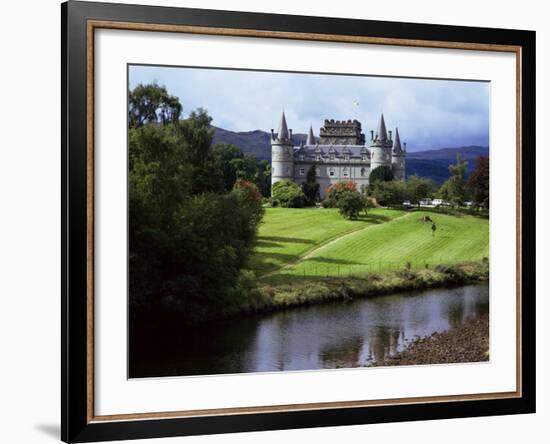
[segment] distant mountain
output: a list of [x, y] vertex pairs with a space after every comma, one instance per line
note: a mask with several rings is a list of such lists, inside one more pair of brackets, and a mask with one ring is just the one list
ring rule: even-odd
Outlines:
[[[267, 132], [259, 130], [244, 132], [235, 132], [216, 127], [214, 127], [215, 133], [213, 143], [219, 143], [232, 144], [237, 146], [246, 154], [254, 154], [258, 160], [266, 160], [271, 161], [271, 149], [270, 140], [271, 134]], [[293, 134], [293, 138], [298, 145], [302, 140], [305, 141], [308, 135], [299, 133], [297, 134]]]
[[[417, 175], [429, 178], [438, 183], [444, 182], [449, 176], [448, 166], [456, 162], [456, 158], [459, 153], [461, 158], [468, 161], [467, 173], [469, 174], [475, 167], [475, 159], [480, 156], [489, 156], [489, 147], [473, 146], [454, 148], [445, 148], [422, 151], [408, 152], [406, 164], [407, 176]], [[244, 153], [255, 155], [257, 159], [271, 161], [270, 133], [259, 130], [244, 132], [235, 132], [215, 127], [214, 143], [226, 143], [238, 146]], [[307, 134], [292, 134], [296, 144], [306, 140]]]
[[480, 156], [489, 156], [489, 147], [469, 146], [467, 147], [449, 148], [412, 152], [407, 152], [406, 169], [407, 176], [416, 175], [430, 178], [437, 183], [443, 183], [449, 176], [448, 166], [456, 162], [457, 155], [460, 155], [462, 159], [467, 161], [467, 176], [471, 173], [475, 167], [476, 159]]

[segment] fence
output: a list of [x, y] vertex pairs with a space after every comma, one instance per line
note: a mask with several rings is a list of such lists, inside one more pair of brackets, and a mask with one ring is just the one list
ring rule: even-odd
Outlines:
[[[326, 264], [310, 263], [313, 261], [306, 261], [295, 265], [282, 273], [298, 276], [309, 277], [339, 277], [354, 276], [387, 271], [397, 271], [407, 269], [415, 269], [434, 268], [439, 265], [450, 265], [456, 263], [458, 260], [443, 257], [439, 257], [431, 260], [413, 261], [375, 261], [363, 264]], [[479, 261], [487, 259], [480, 257]]]

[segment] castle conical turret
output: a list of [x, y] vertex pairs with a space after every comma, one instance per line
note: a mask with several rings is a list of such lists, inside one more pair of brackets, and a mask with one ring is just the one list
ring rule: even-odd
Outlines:
[[280, 121], [277, 135], [279, 140], [282, 140], [289, 139], [289, 132], [284, 111], [283, 112]]
[[396, 127], [395, 134], [395, 139], [393, 143], [392, 154], [392, 168], [394, 180], [405, 180], [405, 160], [406, 154], [404, 150], [402, 149], [398, 130]]
[[271, 131], [272, 161], [272, 185], [277, 182], [284, 179], [294, 180], [294, 152], [292, 140], [292, 130], [288, 128], [285, 114], [283, 111], [279, 125], [278, 132], [275, 134], [273, 130]]
[[316, 140], [311, 126], [310, 127], [306, 141], [306, 145], [314, 145], [316, 144]]
[[402, 150], [398, 128], [396, 128], [395, 131], [395, 138], [393, 142], [393, 153], [400, 153]]
[[380, 119], [378, 127], [377, 135], [377, 139], [381, 141], [382, 142], [384, 142], [388, 140], [385, 122], [384, 119], [383, 113], [382, 112]]
[[392, 167], [392, 140], [389, 139], [383, 114], [381, 114], [378, 126], [377, 132], [372, 138], [370, 147], [371, 155], [371, 171], [381, 166]]

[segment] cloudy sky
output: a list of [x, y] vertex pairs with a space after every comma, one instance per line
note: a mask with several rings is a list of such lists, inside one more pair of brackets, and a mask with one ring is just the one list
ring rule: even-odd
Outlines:
[[213, 118], [214, 126], [234, 131], [269, 130], [277, 127], [281, 112], [285, 111], [289, 127], [296, 133], [306, 133], [311, 124], [317, 137], [325, 117], [340, 120], [357, 119], [362, 123], [363, 131], [368, 139], [370, 129], [375, 129], [381, 112], [383, 112], [388, 129], [399, 128], [401, 140], [407, 142], [408, 150], [415, 151], [427, 149], [473, 145], [489, 146], [489, 115], [490, 83], [483, 82], [393, 78], [381, 77], [288, 73], [170, 67], [131, 66], [129, 73], [130, 89], [141, 83], [155, 82], [166, 87], [170, 93], [179, 97], [184, 109], [184, 115], [199, 107], [205, 108]]

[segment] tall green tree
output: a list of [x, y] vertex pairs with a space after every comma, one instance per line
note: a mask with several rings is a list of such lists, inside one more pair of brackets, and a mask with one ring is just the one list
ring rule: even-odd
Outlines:
[[471, 174], [466, 184], [467, 189], [474, 203], [477, 207], [481, 207], [487, 209], [489, 208], [489, 157], [481, 156], [476, 159], [476, 166], [474, 170]]
[[405, 182], [399, 181], [394, 181], [386, 182], [377, 180], [371, 188], [370, 196], [376, 199], [377, 202], [382, 205], [395, 205], [402, 204], [408, 197], [408, 191]]
[[457, 155], [457, 160], [456, 164], [449, 165], [449, 171], [451, 175], [447, 181], [442, 185], [438, 193], [441, 198], [451, 203], [456, 207], [461, 206], [466, 199], [467, 195], [465, 177], [467, 165], [467, 162], [461, 159], [460, 155]]
[[266, 160], [260, 160], [257, 164], [257, 169], [254, 182], [258, 188], [261, 193], [263, 197], [269, 197], [271, 193], [271, 164]]
[[146, 123], [160, 123], [164, 124], [177, 122], [183, 110], [178, 98], [169, 94], [164, 86], [160, 86], [155, 83], [151, 84], [140, 84], [129, 92], [128, 100], [129, 106], [128, 110], [129, 116], [129, 126], [133, 128], [141, 127]]
[[231, 144], [216, 144], [213, 148], [212, 153], [215, 164], [215, 169], [222, 172], [224, 190], [229, 191], [233, 188], [238, 178], [254, 183], [264, 197], [269, 197], [271, 189], [271, 168], [269, 162], [263, 160], [257, 161], [254, 155], [248, 154], [244, 154], [240, 148]]
[[179, 312], [182, 320], [192, 322], [215, 316], [238, 305], [242, 295], [239, 289], [243, 270], [251, 253], [258, 225], [262, 216], [261, 197], [254, 184], [243, 182], [228, 191], [223, 180], [223, 171], [219, 170], [212, 152], [213, 131], [210, 125], [211, 119], [204, 109], [191, 112], [187, 119], [161, 124], [149, 122], [129, 129], [129, 221], [130, 299], [133, 308], [147, 313], [167, 309]]
[[302, 189], [305, 197], [306, 205], [312, 206], [316, 203], [319, 197], [319, 192], [320, 186], [316, 178], [316, 166], [312, 165], [308, 170], [306, 180], [302, 185]]
[[243, 153], [237, 146], [230, 144], [215, 144], [212, 153], [216, 169], [221, 171], [223, 179], [223, 186], [226, 191], [232, 190], [238, 176], [237, 171], [238, 166], [235, 161], [240, 160], [244, 157]]
[[419, 205], [421, 199], [432, 197], [435, 187], [433, 182], [429, 179], [425, 178], [415, 175], [412, 175], [407, 180], [406, 187], [408, 199], [414, 204]]
[[370, 173], [369, 178], [369, 184], [373, 185], [377, 182], [385, 182], [392, 181], [394, 177], [391, 167], [383, 165], [376, 168]]

